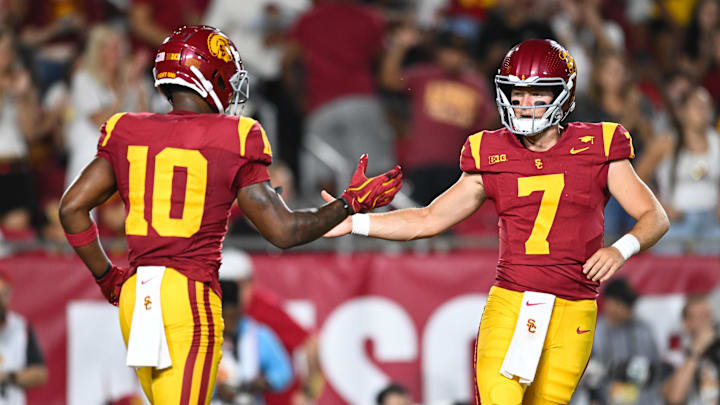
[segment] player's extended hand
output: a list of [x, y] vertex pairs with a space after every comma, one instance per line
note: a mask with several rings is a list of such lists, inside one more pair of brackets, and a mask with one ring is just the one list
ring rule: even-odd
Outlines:
[[367, 166], [368, 158], [367, 154], [363, 154], [360, 159], [357, 169], [353, 175], [349, 185], [342, 195], [355, 213], [365, 212], [388, 204], [399, 190], [402, 186], [402, 174], [400, 166], [395, 166], [393, 169], [375, 177], [367, 178], [365, 174]]
[[596, 281], [604, 282], [611, 278], [618, 269], [624, 264], [625, 260], [617, 248], [610, 246], [602, 248], [597, 251], [587, 260], [583, 266], [583, 272], [587, 278]]
[[129, 278], [129, 269], [112, 265], [110, 269], [102, 277], [94, 279], [100, 288], [102, 293], [108, 301], [110, 303], [115, 306], [118, 306], [119, 301], [119, 297], [123, 283]]
[[[327, 237], [336, 237], [345, 235], [351, 232], [352, 228], [352, 216], [347, 216], [344, 220], [322, 236]], [[322, 189], [321, 194], [322, 198], [327, 202], [331, 202], [337, 199], [326, 191]]]

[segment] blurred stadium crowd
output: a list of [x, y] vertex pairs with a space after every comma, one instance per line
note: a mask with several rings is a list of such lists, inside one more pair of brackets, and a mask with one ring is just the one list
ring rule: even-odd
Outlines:
[[[0, 15], [0, 226], [3, 247], [28, 243], [52, 248], [66, 245], [56, 209], [63, 190], [94, 156], [101, 124], [117, 111], [168, 111], [169, 105], [152, 87], [153, 50], [178, 25], [205, 23], [219, 28], [232, 37], [251, 79], [251, 98], [243, 113], [261, 121], [273, 143], [272, 180], [292, 208], [320, 204], [319, 189], [335, 190], [348, 179], [359, 154], [369, 152], [371, 173], [400, 162], [405, 171], [407, 203], [426, 204], [459, 178], [458, 155], [464, 141], [473, 131], [499, 127], [492, 78], [508, 48], [527, 38], [554, 38], [570, 51], [578, 67], [577, 109], [568, 117], [572, 121], [620, 121], [632, 134], [636, 157], [633, 163], [639, 176], [655, 190], [671, 219], [671, 231], [655, 249], [658, 254], [720, 255], [720, 109], [720, 0], [128, 0], [1, 0]], [[679, 373], [702, 366], [708, 347], [720, 346], [710, 313], [714, 309], [704, 298], [691, 298], [682, 313], [686, 329], [671, 346], [678, 351], [672, 368], [661, 371], [660, 358], [645, 325], [629, 322], [636, 294], [622, 283], [606, 287], [608, 305], [604, 316], [606, 328], [596, 334], [597, 355], [590, 364], [579, 403], [610, 404], [720, 404], [720, 358], [711, 358], [715, 374], [700, 382]], [[117, 197], [96, 211], [102, 236], [115, 241], [114, 251], [123, 251], [124, 208]], [[495, 210], [485, 209], [454, 230], [457, 235], [497, 235]], [[631, 218], [612, 200], [606, 210], [606, 237], [611, 240], [629, 230]], [[230, 238], [254, 233], [239, 212], [232, 215]], [[407, 394], [399, 385], [377, 399], [402, 397]]]
[[[239, 49], [252, 82], [252, 98], [244, 113], [262, 121], [274, 145], [275, 183], [283, 185], [286, 200], [293, 206], [319, 202], [319, 187], [337, 191], [336, 182], [346, 180], [357, 156], [368, 151], [371, 171], [402, 163], [410, 196], [418, 205], [427, 203], [458, 178], [457, 154], [467, 135], [484, 128], [499, 127], [491, 80], [508, 47], [528, 37], [554, 38], [570, 50], [578, 66], [577, 108], [568, 120], [621, 122], [633, 136], [638, 174], [657, 191], [672, 221], [672, 231], [657, 249], [669, 252], [717, 252], [720, 170], [720, 144], [716, 131], [720, 90], [720, 13], [717, 1], [625, 0], [383, 0], [347, 1], [271, 0], [234, 1], [228, 0], [68, 0], [36, 1], [4, 0], [0, 18], [0, 88], [3, 94], [0, 121], [0, 185], [10, 191], [0, 205], [0, 229], [6, 240], [39, 240], [64, 243], [54, 207], [66, 186], [94, 155], [100, 124], [117, 111], [166, 111], [170, 105], [152, 88], [153, 51], [172, 29], [183, 24], [206, 23], [227, 31]], [[116, 199], [97, 211], [105, 236], [122, 236], [123, 211]], [[457, 229], [460, 234], [495, 234], [494, 213], [490, 208]], [[628, 230], [630, 218], [611, 200], [606, 213], [606, 232], [611, 238]], [[248, 232], [241, 219], [232, 232]]]

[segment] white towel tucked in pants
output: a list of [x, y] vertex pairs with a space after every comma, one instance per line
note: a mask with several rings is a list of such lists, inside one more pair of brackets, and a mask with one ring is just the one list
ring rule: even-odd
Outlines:
[[528, 291], [524, 292], [518, 319], [511, 342], [505, 357], [500, 371], [505, 377], [510, 378], [518, 377], [520, 383], [528, 385], [533, 381], [542, 352], [551, 317], [555, 299], [554, 295], [550, 294]]
[[140, 367], [147, 366], [159, 369], [169, 368], [172, 364], [163, 323], [161, 300], [161, 284], [165, 269], [165, 266], [142, 266], [137, 268], [136, 285], [136, 300], [134, 308], [129, 337], [126, 364], [133, 367]]

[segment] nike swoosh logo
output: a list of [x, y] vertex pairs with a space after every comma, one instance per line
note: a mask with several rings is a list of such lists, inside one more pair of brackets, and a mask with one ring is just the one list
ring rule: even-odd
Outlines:
[[583, 334], [588, 332], [591, 330], [580, 330], [579, 327], [576, 330], [577, 334]]
[[534, 303], [526, 302], [526, 306], [532, 306], [544, 304], [543, 302]]
[[368, 193], [361, 197], [356, 200], [360, 203], [363, 203], [366, 198], [370, 195], [371, 191], [368, 191]]
[[143, 285], [155, 278], [157, 277], [151, 277], [150, 279], [144, 280], [141, 281], [141, 285]]
[[576, 154], [586, 150], [590, 148], [588, 147], [578, 149], [572, 148], [571, 147], [570, 154]]

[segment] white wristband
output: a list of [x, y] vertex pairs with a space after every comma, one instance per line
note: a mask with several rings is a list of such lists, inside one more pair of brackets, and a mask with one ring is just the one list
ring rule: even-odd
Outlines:
[[640, 244], [637, 238], [633, 234], [628, 233], [623, 236], [615, 242], [612, 246], [618, 249], [625, 260], [626, 260], [633, 255], [639, 252], [640, 248]]
[[367, 236], [369, 235], [370, 227], [370, 218], [369, 214], [358, 213], [360, 214], [355, 214], [351, 216], [352, 222], [352, 234]]

